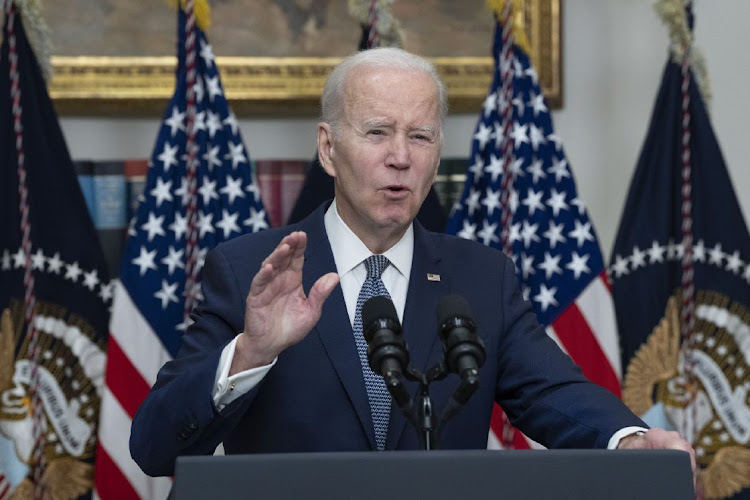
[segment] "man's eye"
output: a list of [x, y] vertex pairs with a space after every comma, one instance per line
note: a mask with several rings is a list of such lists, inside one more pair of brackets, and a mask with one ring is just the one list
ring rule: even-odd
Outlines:
[[373, 135], [383, 135], [383, 131], [381, 130], [370, 130], [370, 132], [369, 133]]

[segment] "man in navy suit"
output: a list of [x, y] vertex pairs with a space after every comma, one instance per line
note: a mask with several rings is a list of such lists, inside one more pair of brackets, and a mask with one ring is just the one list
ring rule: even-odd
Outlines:
[[[322, 97], [322, 120], [318, 127], [318, 148], [321, 165], [335, 181], [335, 198], [298, 224], [240, 237], [216, 248], [206, 259], [201, 286], [205, 299], [195, 311], [178, 357], [163, 367], [152, 390], [134, 418], [130, 444], [132, 456], [148, 475], [170, 475], [178, 455], [211, 454], [221, 442], [229, 453], [398, 449], [419, 449], [418, 436], [398, 410], [384, 409], [357, 346], [358, 297], [366, 281], [384, 286], [395, 305], [414, 366], [423, 371], [443, 359], [442, 346], [437, 334], [436, 304], [447, 294], [460, 294], [470, 303], [487, 352], [478, 390], [446, 427], [440, 447], [451, 449], [485, 448], [493, 402], [500, 403], [514, 424], [534, 440], [555, 448], [676, 448], [693, 453], [691, 447], [675, 433], [646, 428], [613, 394], [591, 383], [547, 335], [519, 290], [512, 261], [497, 251], [473, 242], [424, 230], [414, 219], [435, 178], [441, 153], [446, 105], [445, 89], [431, 64], [400, 49], [373, 49], [345, 59], [330, 75]], [[442, 409], [458, 383], [454, 377], [432, 385], [431, 395], [437, 409]], [[376, 260], [383, 274], [367, 274]]]

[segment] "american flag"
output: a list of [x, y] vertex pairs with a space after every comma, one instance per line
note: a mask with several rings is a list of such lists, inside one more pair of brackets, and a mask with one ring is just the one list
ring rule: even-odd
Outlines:
[[[515, 264], [524, 297], [531, 301], [540, 322], [547, 326], [547, 332], [581, 367], [589, 379], [620, 395], [620, 359], [613, 306], [600, 247], [584, 204], [577, 194], [571, 168], [566, 158], [560, 138], [554, 133], [550, 113], [539, 85], [537, 75], [526, 53], [517, 45], [509, 45], [510, 39], [497, 22], [493, 51], [495, 62], [494, 78], [473, 135], [471, 156], [462, 197], [454, 206], [446, 231], [496, 248], [503, 249], [503, 190], [507, 189], [507, 248]], [[488, 446], [526, 448], [537, 445], [513, 430], [496, 406]], [[504, 187], [503, 180], [509, 173], [512, 180]], [[503, 79], [503, 74], [512, 76], [512, 80]]]
[[[168, 104], [152, 156], [142, 199], [130, 226], [121, 268], [121, 282], [116, 288], [110, 335], [106, 381], [101, 413], [99, 448], [97, 452], [96, 489], [100, 498], [166, 498], [171, 486], [170, 478], [148, 478], [131, 459], [128, 445], [132, 417], [154, 383], [160, 367], [177, 354], [186, 325], [185, 308], [189, 261], [190, 205], [188, 170], [189, 116], [188, 80], [194, 60], [194, 136], [197, 184], [195, 194], [196, 271], [200, 270], [206, 253], [218, 243], [245, 233], [265, 229], [268, 225], [250, 162], [235, 118], [225, 98], [211, 47], [202, 31], [194, 25], [193, 58], [190, 49], [189, 17], [180, 10], [178, 26], [178, 63], [175, 93]], [[194, 288], [193, 296], [200, 300], [200, 283]]]

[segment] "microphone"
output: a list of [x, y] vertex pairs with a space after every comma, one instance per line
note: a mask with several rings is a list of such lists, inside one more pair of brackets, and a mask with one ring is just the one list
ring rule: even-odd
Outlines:
[[368, 345], [368, 361], [373, 372], [382, 375], [387, 381], [391, 376], [400, 377], [407, 368], [409, 361], [409, 356], [404, 339], [401, 334], [401, 326], [394, 306], [391, 300], [384, 296], [375, 296], [366, 301], [362, 308], [363, 333]]
[[459, 374], [464, 382], [470, 385], [478, 384], [478, 370], [485, 363], [486, 353], [482, 339], [476, 335], [476, 326], [471, 313], [468, 302], [462, 297], [457, 295], [447, 295], [438, 304], [437, 311], [439, 330], [443, 345], [447, 364], [450, 371]]

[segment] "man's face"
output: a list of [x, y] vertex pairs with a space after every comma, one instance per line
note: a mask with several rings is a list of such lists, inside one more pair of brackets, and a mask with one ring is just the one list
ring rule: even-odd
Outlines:
[[335, 178], [335, 190], [339, 214], [351, 229], [367, 244], [369, 238], [400, 236], [414, 219], [436, 176], [440, 155], [440, 117], [436, 86], [431, 76], [419, 71], [387, 68], [363, 68], [354, 70], [350, 76], [346, 89], [344, 106], [338, 129], [334, 131], [325, 123], [319, 125], [319, 146], [323, 168]]

